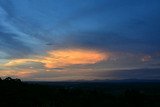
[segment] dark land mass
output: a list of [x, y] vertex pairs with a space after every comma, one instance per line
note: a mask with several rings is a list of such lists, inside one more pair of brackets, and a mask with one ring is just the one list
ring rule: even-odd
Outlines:
[[160, 81], [156, 80], [113, 80], [115, 81], [108, 80], [99, 81], [101, 80], [90, 81], [62, 82], [23, 82], [19, 79], [13, 79], [9, 77], [5, 79], [0, 79], [0, 107], [160, 107]]

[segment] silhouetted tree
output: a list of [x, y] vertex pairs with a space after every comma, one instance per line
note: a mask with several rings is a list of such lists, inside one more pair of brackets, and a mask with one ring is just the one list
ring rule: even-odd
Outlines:
[[14, 80], [10, 77], [7, 77], [3, 80], [7, 81], [11, 81]]
[[13, 80], [16, 82], [19, 82], [20, 84], [21, 80], [17, 78]]

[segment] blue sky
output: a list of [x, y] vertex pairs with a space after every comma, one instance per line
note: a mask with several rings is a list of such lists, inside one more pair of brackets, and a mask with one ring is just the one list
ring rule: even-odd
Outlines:
[[15, 0], [0, 0], [0, 67], [0, 77], [11, 76], [21, 78], [25, 80], [77, 80], [82, 79], [86, 80], [99, 79], [124, 79], [128, 78], [151, 79], [159, 79], [160, 73], [160, 35], [160, 13], [159, 0], [91, 0]]

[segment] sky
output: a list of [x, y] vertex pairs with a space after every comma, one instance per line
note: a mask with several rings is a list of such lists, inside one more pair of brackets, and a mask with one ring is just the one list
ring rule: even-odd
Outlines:
[[113, 80], [126, 79], [160, 79], [160, 9], [160, 0], [15, 0], [0, 0], [0, 77], [5, 77], [9, 76], [28, 81], [55, 81], [78, 80], [98, 80], [109, 79]]

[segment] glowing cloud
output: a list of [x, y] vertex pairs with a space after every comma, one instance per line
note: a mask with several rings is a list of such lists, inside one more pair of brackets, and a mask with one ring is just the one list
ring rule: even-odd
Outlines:
[[97, 51], [81, 49], [67, 49], [63, 50], [57, 50], [49, 51], [47, 55], [46, 56], [42, 56], [35, 59], [18, 59], [12, 60], [5, 64], [3, 65], [8, 66], [15, 66], [27, 63], [28, 62], [35, 62], [45, 64], [43, 65], [47, 68], [50, 68], [63, 67], [67, 66], [79, 64], [94, 64], [103, 60], [105, 60], [109, 59], [110, 54], [108, 53], [102, 53]]
[[49, 54], [49, 56], [43, 58], [45, 59], [41, 62], [45, 64], [45, 67], [50, 68], [64, 66], [79, 64], [94, 64], [98, 62], [103, 60], [108, 59], [109, 55], [106, 55], [106, 54], [94, 51], [84, 50], [78, 49], [74, 49], [76, 50], [63, 50], [51, 51], [47, 54]]

